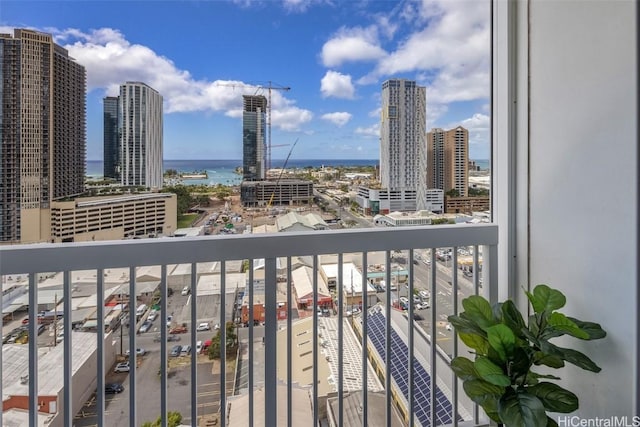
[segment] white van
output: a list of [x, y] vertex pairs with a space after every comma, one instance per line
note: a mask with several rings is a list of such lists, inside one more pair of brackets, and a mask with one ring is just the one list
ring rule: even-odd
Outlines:
[[196, 354], [200, 354], [202, 350], [202, 341], [197, 341], [196, 346]]
[[136, 313], [137, 316], [142, 316], [146, 311], [148, 307], [144, 304], [142, 304], [137, 308]]

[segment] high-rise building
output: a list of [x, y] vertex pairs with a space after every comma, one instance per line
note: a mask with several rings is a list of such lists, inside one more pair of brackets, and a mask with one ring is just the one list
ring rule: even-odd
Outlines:
[[266, 176], [266, 122], [267, 100], [265, 96], [259, 95], [253, 96], [243, 95], [243, 180], [251, 181], [264, 180]]
[[52, 35], [25, 29], [15, 29], [14, 35], [0, 34], [0, 97], [0, 242], [32, 242], [41, 241], [50, 235], [49, 214], [52, 201], [75, 196], [84, 192], [86, 144], [86, 69], [70, 57], [65, 49], [53, 42]]
[[119, 119], [118, 114], [118, 97], [105, 97], [103, 100], [103, 138], [104, 150], [103, 155], [104, 169], [103, 176], [106, 178], [111, 178], [120, 181], [120, 142], [118, 128]]
[[142, 186], [150, 188], [161, 188], [163, 183], [163, 97], [155, 90], [143, 82], [127, 82], [120, 86], [119, 105], [119, 115], [120, 159], [120, 180], [122, 185], [129, 186]]
[[416, 205], [417, 210], [425, 209], [426, 203], [426, 149], [425, 145], [426, 125], [426, 88], [417, 85], [415, 81], [403, 79], [391, 79], [384, 82], [382, 86], [382, 98], [380, 150], [380, 176], [382, 187], [392, 190], [406, 190], [415, 191]]
[[446, 131], [440, 128], [434, 128], [427, 134], [428, 188], [435, 188], [443, 190], [446, 193], [454, 189], [457, 191], [459, 197], [468, 197], [468, 130], [459, 125], [458, 127]]

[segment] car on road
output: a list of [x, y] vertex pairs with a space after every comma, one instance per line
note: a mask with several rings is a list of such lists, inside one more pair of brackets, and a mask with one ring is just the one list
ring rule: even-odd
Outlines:
[[167, 323], [166, 323], [168, 328], [171, 327], [172, 322], [173, 320], [173, 316], [169, 315], [167, 318]]
[[105, 394], [116, 394], [121, 392], [124, 391], [124, 386], [120, 383], [107, 383], [109, 384], [105, 384]]
[[211, 329], [209, 323], [200, 323], [197, 327], [197, 331], [207, 331]]
[[151, 311], [148, 316], [147, 320], [152, 321], [154, 321], [157, 317], [158, 314], [156, 310], [151, 310]]
[[151, 322], [147, 320], [142, 325], [139, 330], [140, 333], [144, 333], [148, 331], [152, 326], [152, 322]]
[[169, 357], [176, 357], [180, 356], [180, 355], [182, 347], [183, 346], [177, 345], [173, 347], [172, 348], [170, 352]]
[[[136, 356], [143, 356], [146, 354], [146, 350], [142, 348], [137, 348], [136, 351]], [[130, 349], [126, 350], [125, 355], [128, 356], [130, 355]]]
[[115, 373], [129, 372], [130, 370], [130, 366], [129, 362], [122, 362], [117, 364], [114, 370]]
[[189, 286], [184, 286], [184, 287], [181, 292], [182, 297], [183, 296], [186, 296], [190, 294], [190, 290]]
[[[178, 335], [167, 335], [167, 339], [166, 337], [167, 342], [180, 341], [180, 336]], [[155, 336], [153, 340], [155, 342], [161, 342], [161, 334], [159, 334]]]

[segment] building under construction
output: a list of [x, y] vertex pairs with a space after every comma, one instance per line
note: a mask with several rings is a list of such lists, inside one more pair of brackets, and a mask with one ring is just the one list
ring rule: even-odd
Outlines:
[[303, 204], [310, 204], [313, 199], [313, 182], [304, 180], [294, 179], [281, 179], [277, 181], [243, 181], [241, 185], [241, 201], [244, 207], [262, 207]]

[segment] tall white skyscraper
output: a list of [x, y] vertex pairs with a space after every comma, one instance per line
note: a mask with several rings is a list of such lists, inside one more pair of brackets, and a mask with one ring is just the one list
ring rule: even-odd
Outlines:
[[138, 82], [127, 82], [120, 86], [119, 107], [120, 122], [119, 127], [120, 139], [121, 185], [142, 186], [152, 188], [161, 188], [163, 183], [163, 98], [158, 92], [144, 83]]
[[380, 153], [380, 176], [382, 186], [390, 190], [404, 190], [406, 195], [415, 193], [416, 210], [426, 209], [426, 88], [416, 85], [416, 82], [404, 79], [391, 79], [384, 82], [382, 86], [382, 97]]

